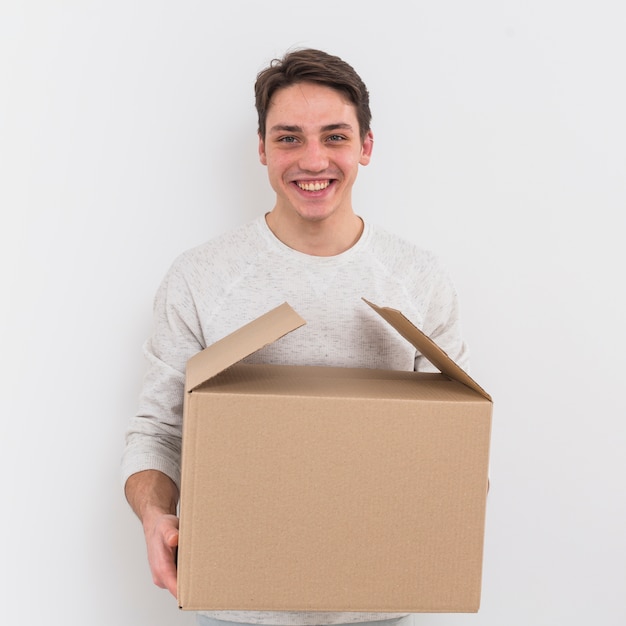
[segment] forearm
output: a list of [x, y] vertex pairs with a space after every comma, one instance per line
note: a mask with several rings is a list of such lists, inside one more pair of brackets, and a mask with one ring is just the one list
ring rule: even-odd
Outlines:
[[177, 591], [176, 553], [178, 542], [178, 518], [175, 516], [179, 493], [175, 483], [165, 474], [156, 470], [145, 470], [131, 475], [125, 484], [125, 491], [128, 502], [142, 523], [146, 540], [148, 558], [154, 583], [160, 587], [168, 589], [175, 598]]
[[126, 482], [125, 489], [126, 498], [135, 513], [144, 524], [151, 517], [155, 515], [171, 514], [175, 516], [179, 496], [178, 487], [166, 474], [156, 470], [146, 470], [131, 475]]

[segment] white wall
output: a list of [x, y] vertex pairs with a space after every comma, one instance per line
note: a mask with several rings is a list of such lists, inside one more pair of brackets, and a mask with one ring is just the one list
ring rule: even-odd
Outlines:
[[151, 584], [140, 527], [125, 503], [118, 480], [125, 422], [134, 409], [143, 370], [140, 345], [149, 331], [152, 296], [166, 268], [179, 252], [270, 208], [273, 199], [257, 159], [252, 85], [257, 71], [290, 46], [309, 45], [327, 49], [353, 63], [371, 89], [376, 141], [373, 162], [361, 172], [356, 195], [356, 210], [438, 252], [453, 272], [461, 297], [465, 332], [473, 350], [473, 375], [495, 398], [491, 492], [489, 497], [482, 608], [477, 615], [419, 616], [415, 625], [556, 626], [626, 624], [626, 462], [624, 240], [626, 203], [626, 90], [624, 76], [626, 11], [620, 0], [382, 2], [371, 8], [361, 0], [294, 2], [120, 1], [5, 0], [0, 9], [0, 172], [2, 305], [0, 326], [2, 358], [0, 623], [10, 626], [39, 622], [39, 612], [53, 624], [104, 626], [191, 624], [191, 615], [177, 611], [175, 600]]

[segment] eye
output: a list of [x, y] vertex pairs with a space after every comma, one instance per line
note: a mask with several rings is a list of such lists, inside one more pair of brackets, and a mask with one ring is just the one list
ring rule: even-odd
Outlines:
[[297, 141], [296, 137], [292, 136], [286, 136], [278, 138], [278, 142], [287, 143], [294, 143]]
[[343, 135], [336, 134], [333, 134], [328, 137], [327, 140], [331, 142], [340, 142], [346, 139], [345, 138]]

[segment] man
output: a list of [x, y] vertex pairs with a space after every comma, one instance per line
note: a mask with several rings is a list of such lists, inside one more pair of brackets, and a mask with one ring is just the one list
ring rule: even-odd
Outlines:
[[[255, 85], [260, 157], [276, 195], [275, 207], [257, 219], [179, 256], [168, 272], [155, 298], [153, 334], [144, 347], [148, 366], [138, 413], [130, 422], [123, 462], [126, 497], [143, 525], [154, 583], [176, 595], [177, 514], [184, 375], [187, 360], [195, 353], [286, 300], [307, 320], [307, 325], [249, 357], [250, 362], [418, 370], [434, 370], [405, 340], [392, 330], [385, 330], [361, 298], [401, 310], [461, 366], [467, 369], [467, 351], [460, 334], [457, 299], [451, 280], [433, 255], [362, 220], [352, 208], [352, 189], [360, 166], [369, 164], [373, 147], [368, 89], [350, 65], [338, 58], [314, 49], [293, 51], [260, 72]], [[334, 624], [405, 619], [403, 615], [374, 613], [220, 612], [198, 615], [200, 624], [215, 624], [217, 620], [263, 624]]]

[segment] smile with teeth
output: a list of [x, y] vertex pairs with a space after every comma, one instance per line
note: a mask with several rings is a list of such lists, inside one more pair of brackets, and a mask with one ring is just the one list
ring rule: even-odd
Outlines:
[[328, 179], [323, 181], [307, 181], [309, 182], [301, 181], [297, 181], [296, 183], [299, 188], [306, 191], [320, 191], [325, 189], [329, 186], [330, 182]]

